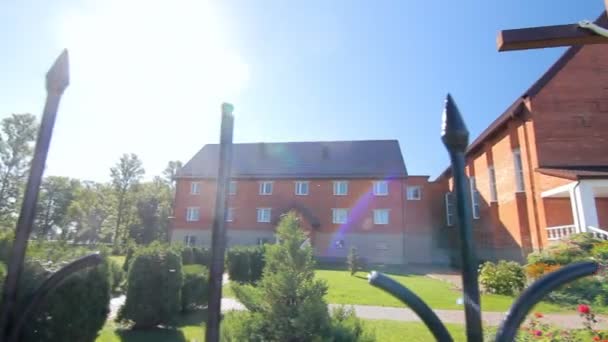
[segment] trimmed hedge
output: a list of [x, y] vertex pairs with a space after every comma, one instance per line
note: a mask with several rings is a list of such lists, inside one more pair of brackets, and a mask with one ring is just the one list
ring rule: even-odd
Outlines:
[[264, 259], [264, 246], [255, 246], [253, 247], [236, 247], [228, 250], [226, 258], [226, 267], [230, 280], [240, 283], [255, 283], [261, 278], [263, 270], [265, 264]]
[[483, 287], [484, 290], [490, 293], [513, 296], [521, 292], [526, 284], [526, 278], [523, 267], [517, 262], [501, 260], [496, 264], [489, 262], [484, 263], [481, 267], [479, 273], [479, 282]]
[[190, 247], [186, 246], [181, 248], [181, 252], [182, 260], [183, 265], [199, 264], [208, 267], [210, 266], [211, 254], [210, 250], [206, 248]]
[[181, 257], [176, 251], [157, 244], [154, 244], [148, 247], [139, 249], [133, 256], [133, 260], [129, 266], [126, 299], [125, 303], [118, 312], [117, 320], [125, 322], [132, 322], [135, 328], [152, 328], [160, 324], [172, 325], [182, 306], [181, 297], [181, 290], [183, 281]]
[[183, 267], [183, 272], [184, 278], [182, 288], [182, 311], [187, 311], [201, 306], [207, 304], [209, 280], [208, 275], [208, 269], [201, 265], [189, 265]]

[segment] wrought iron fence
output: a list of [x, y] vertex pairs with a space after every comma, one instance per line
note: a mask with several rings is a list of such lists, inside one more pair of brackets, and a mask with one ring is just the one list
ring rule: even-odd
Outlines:
[[[0, 305], [0, 341], [18, 341], [22, 327], [30, 315], [38, 309], [50, 292], [72, 273], [98, 264], [102, 261], [100, 255], [94, 254], [76, 260], [50, 276], [35, 292], [27, 303], [17, 305], [18, 283], [22, 273], [26, 250], [33, 223], [38, 194], [60, 99], [69, 82], [69, 71], [68, 54], [65, 50], [58, 58], [47, 74], [46, 80], [47, 96], [23, 202], [17, 226]], [[448, 94], [443, 115], [442, 139], [450, 155], [456, 200], [457, 222], [461, 246], [462, 275], [467, 337], [468, 341], [483, 341], [481, 308], [477, 273], [478, 261], [475, 254], [470, 203], [467, 199], [467, 179], [465, 173], [465, 153], [468, 143], [469, 133], [452, 97]], [[225, 103], [222, 108], [222, 115], [218, 185], [212, 240], [212, 260], [210, 272], [210, 287], [206, 341], [213, 342], [219, 341], [221, 301], [221, 285], [224, 268], [226, 203], [231, 161], [233, 122], [232, 106]], [[539, 279], [524, 291], [511, 307], [497, 332], [496, 342], [511, 341], [516, 337], [517, 330], [529, 312], [545, 295], [564, 284], [598, 272], [599, 264], [592, 262], [581, 262], [564, 267]], [[439, 341], [453, 341], [444, 325], [426, 303], [410, 290], [383, 274], [374, 272], [370, 276], [370, 283], [394, 296], [410, 307], [421, 319]]]

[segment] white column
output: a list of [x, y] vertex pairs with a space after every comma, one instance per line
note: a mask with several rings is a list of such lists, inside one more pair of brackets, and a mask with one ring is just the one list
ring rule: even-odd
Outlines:
[[574, 187], [570, 194], [571, 203], [573, 208], [574, 222], [578, 232], [586, 232], [588, 226], [599, 227], [599, 223], [595, 201], [595, 198], [593, 188], [590, 184], [584, 181], [580, 181], [578, 185]]

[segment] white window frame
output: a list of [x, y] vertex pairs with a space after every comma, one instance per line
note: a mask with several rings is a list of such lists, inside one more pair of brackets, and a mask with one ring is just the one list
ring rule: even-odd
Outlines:
[[[260, 223], [270, 223], [271, 221], [271, 208], [257, 208], [257, 222]], [[266, 213], [267, 211], [267, 214], [263, 214]]]
[[[421, 200], [422, 194], [422, 187], [417, 185], [415, 186], [407, 186], [406, 191], [407, 196], [407, 200]], [[417, 189], [417, 196], [413, 196], [413, 194], [411, 190], [414, 190]]]
[[184, 246], [192, 247], [196, 246], [196, 236], [194, 235], [185, 235], [183, 240]]
[[226, 217], [226, 222], [233, 222], [234, 220], [234, 208], [227, 208]]
[[195, 195], [196, 195], [200, 194], [201, 190], [201, 182], [191, 182], [190, 185], [190, 194]]
[[[189, 222], [196, 222], [200, 220], [200, 207], [187, 207], [186, 212], [186, 221]], [[196, 212], [196, 216], [195, 214]]]
[[334, 241], [334, 247], [337, 249], [344, 249], [345, 247], [345, 241], [343, 239], [339, 239]]
[[454, 206], [453, 193], [451, 192], [447, 192], [444, 197], [445, 197], [446, 217], [446, 222], [447, 226], [453, 226], [454, 222], [453, 223], [454, 215], [454, 210], [455, 210]]
[[373, 184], [373, 194], [376, 196], [388, 196], [389, 192], [389, 186], [388, 181], [383, 180], [381, 181], [374, 181]]
[[[374, 210], [373, 211], [373, 223], [376, 225], [385, 225], [389, 224], [390, 220], [390, 210], [388, 209], [376, 209]], [[384, 217], [386, 218], [384, 221]]]
[[476, 180], [474, 176], [470, 176], [469, 179], [470, 192], [471, 200], [471, 207], [473, 219], [479, 219], [480, 217], [480, 202], [479, 193], [476, 186]]
[[236, 195], [237, 193], [237, 181], [230, 181], [229, 184], [229, 195]]
[[496, 202], [498, 201], [497, 194], [497, 190], [496, 179], [495, 170], [493, 166], [489, 166], [488, 169], [488, 174], [490, 190], [490, 201], [492, 202]]
[[521, 153], [520, 149], [514, 149], [513, 151], [514, 167], [516, 186], [516, 192], [523, 192], [525, 191], [525, 187], [523, 169], [523, 165], [521, 157]]
[[[309, 181], [296, 181], [295, 184], [295, 195], [300, 196], [305, 196], [309, 195], [310, 187]], [[306, 190], [305, 192], [301, 190], [303, 190], [304, 184]]]
[[[348, 221], [348, 209], [344, 208], [332, 208], [332, 223], [335, 224], [346, 224]], [[343, 218], [341, 214], [339, 217], [338, 213], [343, 213]]]
[[[259, 195], [272, 195], [273, 189], [273, 182], [271, 181], [261, 181], [259, 184]], [[268, 192], [266, 191], [269, 190]]]
[[[342, 180], [338, 181], [334, 181], [333, 184], [333, 194], [336, 196], [347, 196], [348, 194], [348, 181]], [[344, 185], [344, 192], [340, 191], [341, 189], [341, 185]]]

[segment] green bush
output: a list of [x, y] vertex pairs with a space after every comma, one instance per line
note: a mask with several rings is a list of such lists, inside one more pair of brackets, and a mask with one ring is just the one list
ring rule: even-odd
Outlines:
[[141, 248], [136, 252], [129, 267], [127, 286], [126, 301], [119, 311], [117, 320], [125, 322], [132, 322], [135, 328], [151, 328], [160, 324], [169, 325], [173, 324], [177, 315], [181, 309], [181, 290], [183, 279], [181, 261], [181, 256], [175, 251], [158, 244], [154, 244], [148, 247]]
[[197, 264], [203, 265], [209, 268], [210, 266], [211, 257], [211, 253], [210, 249], [206, 248], [195, 247], [194, 249], [193, 247], [194, 258], [194, 262]]
[[229, 250], [226, 257], [226, 267], [230, 280], [240, 283], [255, 283], [261, 278], [263, 269], [265, 264], [264, 259], [264, 246], [255, 246], [253, 247], [236, 247]]
[[368, 339], [363, 331], [361, 322], [354, 317], [354, 313], [340, 308], [333, 317], [329, 315], [327, 303], [323, 300], [327, 291], [327, 284], [323, 281], [315, 278], [315, 264], [310, 246], [301, 247], [306, 238], [299, 225], [297, 214], [290, 212], [281, 219], [277, 231], [280, 243], [267, 246], [265, 250], [265, 264], [262, 277], [256, 285], [232, 283], [232, 288], [237, 298], [249, 311], [241, 313], [229, 313], [222, 324], [221, 337], [223, 341], [364, 341]]
[[[110, 291], [110, 278], [107, 259], [99, 266], [83, 270], [71, 275], [50, 294], [42, 306], [28, 321], [24, 327], [22, 341], [94, 341], [98, 332], [103, 326], [109, 313]], [[39, 262], [31, 261], [26, 263], [20, 285], [21, 294], [19, 301], [27, 300], [44, 279], [49, 276], [51, 271], [43, 267]]]
[[192, 247], [185, 246], [187, 247], [181, 247], [181, 256], [183, 265], [188, 265], [193, 264], [195, 263], [194, 252]]
[[479, 281], [486, 292], [512, 296], [518, 294], [525, 286], [526, 279], [523, 267], [516, 262], [500, 260], [497, 264], [490, 262], [485, 263], [480, 267], [479, 277]]
[[347, 263], [351, 276], [361, 269], [361, 263], [360, 258], [355, 247], [351, 247], [351, 248], [347, 257]]
[[186, 311], [207, 304], [209, 280], [207, 268], [201, 265], [189, 265], [183, 267], [183, 273], [184, 277], [181, 296], [182, 302], [182, 311]]
[[0, 261], [4, 263], [8, 263], [14, 237], [14, 230], [10, 229], [11, 230], [0, 230]]
[[126, 277], [126, 273], [120, 265], [114, 261], [108, 259], [109, 269], [110, 280], [111, 288], [113, 293], [122, 293], [122, 287]]
[[608, 260], [608, 241], [603, 241], [603, 242], [596, 244], [591, 250], [591, 254], [592, 256], [600, 261], [604, 262]]
[[125, 272], [128, 271], [129, 266], [132, 258], [134, 254], [135, 254], [137, 250], [137, 246], [136, 244], [131, 242], [127, 245], [126, 249], [125, 258], [123, 266], [123, 269]]
[[351, 308], [347, 308], [343, 306], [338, 307], [333, 309], [331, 317], [331, 341], [337, 342], [364, 341], [374, 341], [375, 337], [370, 333], [365, 331], [364, 328], [363, 321], [356, 316], [354, 310]]

